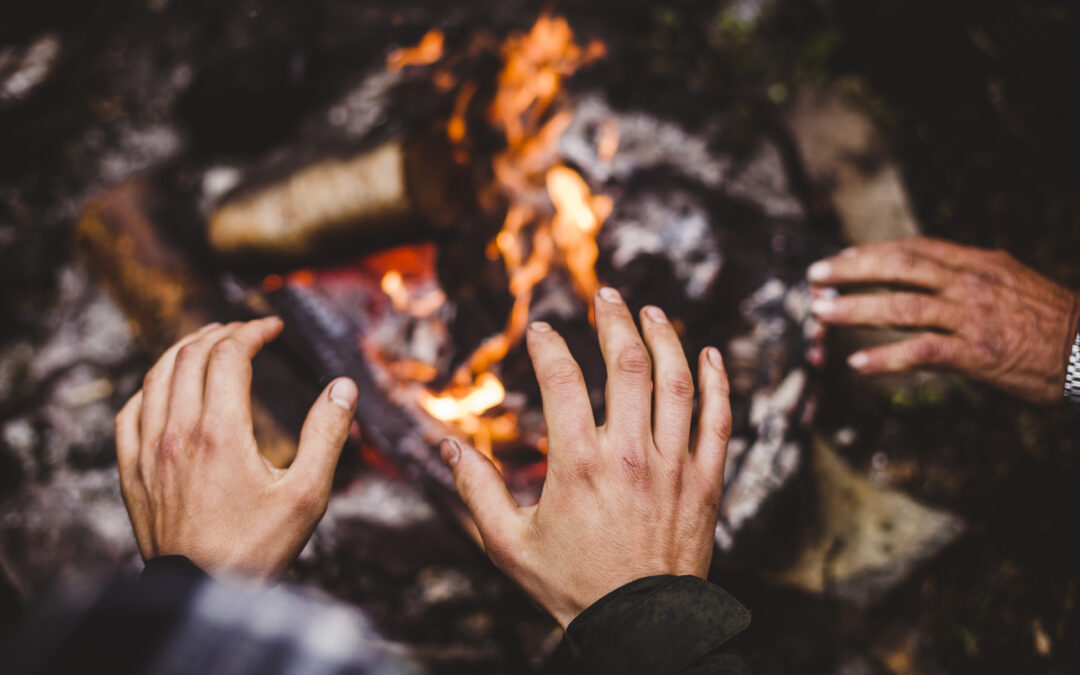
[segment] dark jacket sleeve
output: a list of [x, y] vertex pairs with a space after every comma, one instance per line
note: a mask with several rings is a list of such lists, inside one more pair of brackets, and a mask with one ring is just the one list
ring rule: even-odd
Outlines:
[[6, 673], [44, 675], [97, 671], [120, 675], [143, 672], [169, 635], [183, 620], [197, 588], [209, 577], [185, 557], [168, 556], [149, 560], [137, 584], [121, 574], [92, 593], [61, 593], [31, 621], [10, 646], [10, 652], [0, 656], [0, 670]]
[[750, 612], [723, 589], [705, 580], [691, 576], [655, 576], [637, 580], [614, 591], [593, 604], [572, 621], [549, 663], [548, 674], [587, 675], [606, 673], [633, 673], [643, 675], [659, 675], [720, 673], [731, 674], [748, 672], [740, 658], [730, 650], [729, 641], [750, 624]]

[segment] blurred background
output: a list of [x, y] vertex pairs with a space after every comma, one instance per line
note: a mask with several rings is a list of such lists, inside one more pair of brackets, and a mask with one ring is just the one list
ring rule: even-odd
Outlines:
[[[1079, 414], [1063, 407], [1039, 409], [955, 377], [922, 377], [856, 382], [843, 366], [843, 352], [866, 337], [835, 336], [824, 370], [806, 367], [800, 280], [807, 264], [852, 242], [919, 232], [978, 246], [1002, 248], [1060, 284], [1080, 286], [1080, 98], [1073, 95], [1080, 66], [1080, 14], [1068, 1], [789, 0], [524, 2], [173, 0], [43, 0], [0, 7], [0, 633], [5, 634], [57, 584], [98, 571], [139, 566], [116, 480], [111, 422], [163, 345], [200, 321], [279, 311], [299, 320], [330, 307], [371, 340], [359, 346], [373, 401], [405, 410], [370, 448], [356, 442], [344, 461], [329, 514], [291, 578], [361, 606], [385, 636], [437, 672], [531, 672], [559, 641], [555, 626], [489, 565], [424, 482], [392, 455], [408, 432], [427, 440], [429, 417], [490, 448], [522, 495], [543, 480], [542, 442], [529, 369], [515, 343], [514, 309], [560, 322], [594, 385], [598, 364], [581, 299], [597, 281], [618, 286], [635, 305], [657, 301], [681, 321], [688, 348], [719, 341], [748, 363], [737, 407], [747, 453], [773, 451], [771, 492], [748, 524], [722, 521], [714, 578], [754, 611], [754, 624], [740, 642], [754, 673], [1071, 673], [1080, 670]], [[324, 357], [329, 328], [316, 326], [264, 368], [276, 374], [255, 388], [265, 409], [262, 438], [278, 438], [287, 462], [290, 429], [334, 361]], [[501, 234], [513, 229], [507, 213], [521, 214], [529, 232], [553, 232], [553, 252], [523, 294]], [[849, 532], [845, 512], [872, 513], [882, 552], [848, 578], [831, 560], [864, 530]], [[768, 423], [751, 416], [751, 401], [796, 381], [798, 404], [778, 402]], [[529, 107], [495, 110], [516, 64], [525, 70]], [[494, 333], [506, 337], [496, 388], [476, 351]], [[589, 239], [566, 240], [559, 223], [580, 203]], [[867, 498], [830, 507], [820, 494], [840, 485]], [[547, 239], [532, 234], [520, 250], [529, 258]], [[283, 225], [252, 215], [268, 202]], [[728, 471], [754, 485], [747, 462]], [[774, 428], [785, 442], [765, 448]], [[293, 396], [273, 393], [295, 380]]]

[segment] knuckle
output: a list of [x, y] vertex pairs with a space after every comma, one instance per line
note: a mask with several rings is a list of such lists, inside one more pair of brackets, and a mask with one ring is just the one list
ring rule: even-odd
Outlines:
[[987, 282], [985, 275], [979, 273], [968, 271], [964, 271], [960, 276], [961, 285], [968, 294], [982, 294], [985, 289]]
[[216, 343], [211, 350], [211, 359], [217, 362], [228, 361], [235, 359], [240, 355], [241, 347], [240, 343], [235, 339], [231, 337], [226, 337]]
[[544, 380], [547, 385], [553, 389], [559, 391], [572, 391], [583, 385], [583, 377], [577, 365], [571, 359], [561, 359], [550, 365], [544, 374]]
[[328, 502], [319, 491], [305, 481], [298, 481], [291, 492], [290, 498], [292, 510], [305, 519], [319, 518], [325, 511]]
[[726, 416], [721, 419], [714, 420], [706, 425], [706, 430], [713, 442], [726, 446], [732, 434], [732, 421], [730, 416]]
[[222, 435], [223, 425], [219, 422], [215, 413], [209, 410], [204, 413], [202, 418], [193, 433], [193, 442], [203, 449], [210, 449], [219, 444]]
[[176, 359], [177, 365], [191, 361], [197, 357], [198, 351], [193, 342], [184, 346], [177, 352]]
[[644, 489], [649, 487], [651, 483], [651, 472], [643, 449], [638, 443], [626, 448], [620, 458], [620, 468], [633, 486]]
[[640, 346], [634, 345], [621, 348], [615, 358], [615, 368], [617, 372], [630, 378], [641, 380], [651, 377], [652, 367], [651, 360], [647, 352]]
[[663, 378], [659, 385], [658, 389], [664, 397], [671, 401], [684, 404], [692, 401], [694, 393], [694, 386], [692, 378], [688, 372], [684, 371], [680, 371], [671, 374]]
[[171, 429], [166, 429], [159, 442], [158, 453], [161, 462], [166, 463], [175, 461], [182, 456], [186, 444], [186, 440], [184, 436]]
[[482, 533], [485, 551], [488, 556], [497, 567], [505, 571], [508, 568], [513, 566], [515, 562], [515, 547], [509, 537], [502, 533], [493, 531], [490, 528]]
[[910, 293], [898, 293], [890, 296], [889, 307], [890, 311], [894, 317], [906, 321], [916, 321], [921, 317], [925, 303], [925, 299], [916, 294]]
[[722, 500], [722, 484], [718, 481], [714, 481], [706, 480], [704, 485], [701, 490], [700, 495], [701, 507], [708, 513], [719, 513], [721, 508]]
[[941, 363], [947, 359], [945, 347], [943, 342], [937, 339], [926, 339], [912, 342], [910, 348], [910, 358], [914, 363], [929, 364]]
[[596, 475], [599, 471], [599, 467], [597, 459], [593, 454], [579, 451], [570, 455], [569, 460], [569, 466], [571, 471], [574, 476], [587, 479]]
[[918, 267], [921, 262], [920, 256], [912, 250], [904, 249], [899, 252], [896, 264], [899, 269], [906, 272], [910, 271]]
[[143, 390], [146, 391], [157, 386], [163, 377], [161, 366], [155, 365], [145, 375], [143, 379]]
[[987, 360], [992, 363], [997, 363], [1005, 358], [1008, 353], [1008, 342], [1006, 336], [1001, 332], [991, 327], [980, 332], [976, 339], [976, 343], [979, 349]]

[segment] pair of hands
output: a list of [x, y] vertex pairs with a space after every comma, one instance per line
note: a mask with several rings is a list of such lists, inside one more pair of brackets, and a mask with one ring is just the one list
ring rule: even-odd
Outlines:
[[835, 297], [820, 296], [812, 305], [812, 312], [826, 325], [860, 325], [926, 329], [922, 334], [899, 342], [857, 352], [848, 358], [849, 365], [860, 374], [894, 373], [922, 367], [950, 369], [1033, 402], [1047, 404], [1061, 400], [1069, 353], [1080, 324], [1080, 295], [1044, 278], [1004, 252], [972, 248], [930, 238], [920, 237], [860, 246], [810, 266], [807, 278], [818, 288], [884, 284], [905, 289], [878, 293], [857, 293]]
[[[444, 441], [440, 450], [453, 472], [460, 495], [475, 518], [489, 556], [565, 628], [584, 608], [609, 592], [637, 578], [661, 574], [706, 576], [710, 562], [731, 422], [727, 380], [719, 350], [708, 348], [699, 355], [700, 419], [691, 437], [694, 382], [677, 334], [661, 310], [649, 306], [641, 312], [641, 334], [617, 291], [605, 288], [596, 295], [595, 312], [602, 352], [608, 369], [606, 424], [597, 428], [582, 374], [562, 338], [545, 323], [532, 324], [526, 340], [540, 385], [549, 434], [547, 479], [537, 505], [522, 508], [514, 500], [497, 470], [483, 454], [453, 440]], [[118, 462], [123, 493], [143, 558], [180, 553], [211, 573], [234, 570], [261, 577], [278, 575], [293, 561], [326, 510], [334, 468], [349, 429], [358, 392], [350, 379], [336, 380], [318, 399], [304, 423], [297, 458], [288, 470], [276, 469], [260, 455], [253, 433], [250, 407], [251, 357], [282, 330], [277, 318], [246, 323], [208, 326], [169, 349], [149, 373], [143, 386], [116, 419]]]

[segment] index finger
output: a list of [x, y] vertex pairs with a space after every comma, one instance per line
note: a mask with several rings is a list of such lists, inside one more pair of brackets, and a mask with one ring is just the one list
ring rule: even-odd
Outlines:
[[230, 428], [249, 429], [253, 426], [251, 396], [252, 368], [251, 360], [265, 345], [280, 334], [284, 324], [276, 316], [245, 323], [230, 334], [218, 341], [210, 351], [206, 380], [205, 406], [203, 416], [204, 423], [209, 417], [213, 426], [225, 425]]
[[943, 262], [905, 240], [866, 244], [846, 251], [811, 265], [807, 272], [808, 280], [819, 285], [842, 285], [872, 283], [902, 284], [937, 291], [949, 286], [954, 280], [955, 272]]
[[596, 433], [595, 419], [583, 375], [563, 339], [546, 323], [536, 322], [531, 324], [527, 333], [527, 346], [540, 387], [544, 414], [548, 432], [549, 462], [554, 473], [560, 472], [566, 459], [577, 459], [579, 465], [596, 461], [591, 455], [596, 446], [592, 441]]

